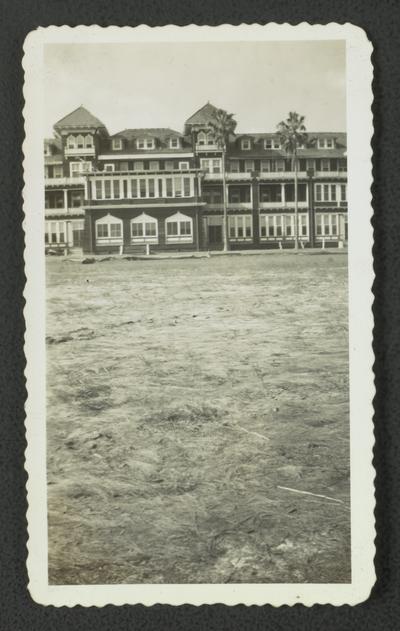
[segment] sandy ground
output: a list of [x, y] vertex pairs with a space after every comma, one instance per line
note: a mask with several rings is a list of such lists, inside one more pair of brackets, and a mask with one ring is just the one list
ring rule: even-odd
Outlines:
[[[347, 256], [288, 254], [274, 256], [222, 257], [195, 260], [135, 261], [118, 260], [86, 265], [57, 258], [48, 260], [48, 419], [49, 580], [53, 584], [163, 582], [350, 582], [349, 435], [347, 324]], [[311, 492], [316, 495], [299, 494], [287, 489]]]

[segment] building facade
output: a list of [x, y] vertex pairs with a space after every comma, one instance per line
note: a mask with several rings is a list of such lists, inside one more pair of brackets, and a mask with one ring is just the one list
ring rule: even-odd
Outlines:
[[[45, 140], [45, 245], [48, 252], [79, 250], [89, 253], [129, 253], [149, 251], [219, 250], [223, 245], [223, 184], [221, 152], [215, 142], [211, 125], [217, 109], [208, 102], [186, 121], [182, 132], [166, 128], [129, 129], [110, 135], [103, 123], [82, 106], [54, 125], [54, 138]], [[229, 249], [291, 248], [295, 240], [294, 179], [290, 158], [281, 147], [277, 133], [232, 134], [227, 148], [226, 161], [226, 183], [228, 218]], [[347, 178], [346, 133], [309, 133], [306, 145], [299, 149], [298, 194], [298, 235], [302, 247], [342, 247], [347, 241]]]

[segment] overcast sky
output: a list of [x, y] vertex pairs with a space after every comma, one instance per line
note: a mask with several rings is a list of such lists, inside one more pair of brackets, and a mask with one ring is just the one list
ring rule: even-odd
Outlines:
[[306, 126], [309, 131], [346, 131], [345, 74], [345, 45], [343, 41], [298, 42], [184, 43], [85, 44], [45, 45], [45, 135], [51, 137], [53, 124], [81, 104], [102, 120], [111, 134], [126, 128], [145, 127], [170, 127], [181, 131], [185, 120], [208, 101], [235, 114], [238, 132], [274, 131], [277, 124], [293, 109], [306, 117]]

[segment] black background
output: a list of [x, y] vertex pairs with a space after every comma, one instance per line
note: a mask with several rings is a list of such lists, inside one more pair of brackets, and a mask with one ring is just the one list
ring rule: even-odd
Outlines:
[[[329, 0], [202, 1], [58, 0], [0, 0], [0, 301], [0, 415], [0, 521], [0, 631], [126, 630], [181, 630], [255, 631], [262, 629], [306, 631], [400, 629], [399, 540], [399, 500], [397, 492], [400, 468], [398, 415], [400, 410], [399, 364], [400, 344], [399, 328], [400, 170], [400, 102], [399, 79], [400, 55], [400, 2], [393, 0]], [[94, 608], [66, 608], [44, 607], [33, 603], [27, 591], [26, 554], [26, 474], [24, 470], [24, 405], [25, 395], [23, 342], [24, 328], [22, 291], [24, 287], [22, 189], [23, 96], [22, 45], [27, 33], [38, 26], [91, 24], [108, 25], [218, 24], [263, 23], [271, 21], [297, 23], [304, 21], [312, 23], [351, 22], [365, 29], [374, 46], [374, 174], [373, 197], [375, 241], [375, 329], [374, 338], [376, 387], [375, 412], [375, 452], [377, 507], [376, 569], [378, 579], [369, 601], [355, 607], [313, 606], [280, 607], [173, 606], [134, 606]]]

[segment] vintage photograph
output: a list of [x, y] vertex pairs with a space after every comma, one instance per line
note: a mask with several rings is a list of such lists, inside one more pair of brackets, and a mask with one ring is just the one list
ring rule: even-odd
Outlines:
[[354, 578], [352, 560], [352, 483], [349, 346], [349, 258], [357, 236], [349, 190], [358, 173], [349, 158], [348, 32], [336, 37], [295, 36], [297, 27], [288, 27], [293, 37], [215, 37], [149, 37], [111, 38], [79, 37], [64, 29], [41, 30], [41, 109], [34, 142], [41, 138], [41, 159], [35, 184], [43, 199], [34, 224], [43, 275], [44, 421], [42, 478], [45, 484], [46, 579], [50, 588], [119, 585], [351, 585]]

